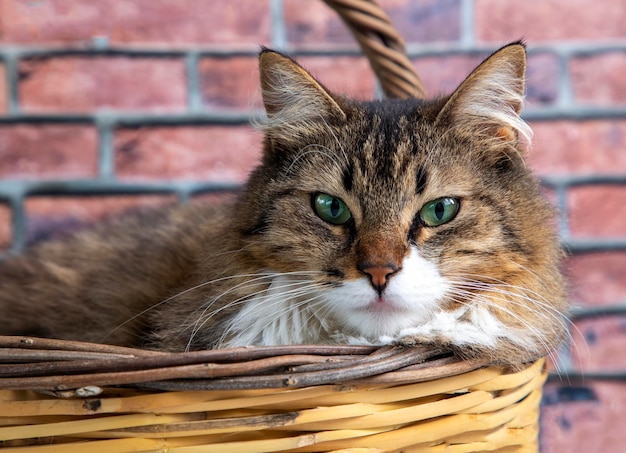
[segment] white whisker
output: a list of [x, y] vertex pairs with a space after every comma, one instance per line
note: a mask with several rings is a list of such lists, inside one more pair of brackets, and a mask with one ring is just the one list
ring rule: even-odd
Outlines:
[[[278, 308], [274, 319], [266, 319], [264, 323], [260, 326], [259, 331], [264, 332], [272, 329], [272, 324], [281, 319], [285, 319], [289, 314], [300, 311], [304, 306], [309, 312], [319, 304], [323, 304], [323, 301], [316, 301], [324, 296], [320, 294], [304, 299], [298, 299], [301, 297], [310, 294], [311, 290], [319, 289], [319, 285], [312, 285], [299, 293], [295, 293], [290, 295], [286, 295], [282, 298], [274, 297], [269, 300], [268, 308]], [[299, 318], [296, 316], [289, 318], [294, 321], [290, 328], [299, 331], [308, 327], [311, 320], [315, 317], [314, 311], [302, 322], [298, 322]], [[226, 339], [235, 329], [235, 324], [230, 324], [220, 338], [219, 344], [222, 345], [226, 344]], [[283, 305], [284, 302], [289, 302], [289, 305]]]
[[[201, 305], [196, 311], [202, 310], [202, 312], [196, 317], [188, 343], [187, 348], [189, 348], [197, 334], [201, 331], [210, 320], [223, 311], [238, 305], [244, 305], [251, 300], [266, 304], [270, 297], [269, 290], [274, 292], [278, 291], [280, 296], [284, 299], [295, 298], [306, 292], [308, 287], [313, 287], [317, 288], [323, 286], [319, 283], [313, 282], [309, 280], [294, 280], [293, 277], [304, 276], [311, 276], [324, 275], [324, 272], [303, 272], [269, 273], [260, 277], [255, 278], [230, 288], [222, 293]], [[236, 291], [258, 286], [260, 284], [267, 285], [267, 287], [251, 292], [247, 292], [243, 295], [214, 310], [209, 310], [217, 301]], [[290, 277], [290, 279], [278, 284], [274, 283], [278, 277]], [[275, 305], [281, 302], [281, 299], [273, 300], [270, 305]], [[271, 295], [276, 298], [276, 293]], [[267, 283], [262, 283], [267, 279]]]
[[[569, 334], [568, 324], [575, 328], [572, 322], [545, 297], [528, 288], [518, 286], [490, 276], [471, 274], [450, 278], [451, 288], [449, 296], [454, 302], [470, 305], [487, 307], [497, 313], [498, 311], [507, 315], [520, 325], [516, 333], [518, 341], [532, 337], [533, 341], [542, 346], [544, 352], [553, 357], [562, 339], [563, 334]], [[544, 320], [540, 328], [531, 323], [532, 316]], [[508, 333], [512, 334], [512, 326], [507, 325]], [[559, 368], [558, 361], [554, 359], [555, 367]]]

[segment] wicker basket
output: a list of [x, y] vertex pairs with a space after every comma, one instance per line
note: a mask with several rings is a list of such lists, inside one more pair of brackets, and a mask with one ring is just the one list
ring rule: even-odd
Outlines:
[[517, 372], [498, 367], [482, 367], [477, 361], [460, 361], [445, 351], [429, 348], [318, 346], [256, 347], [186, 353], [163, 353], [83, 343], [16, 337], [0, 337], [3, 361], [14, 363], [0, 365], [0, 445], [9, 451], [60, 452], [118, 452], [163, 450], [170, 452], [379, 451], [536, 451], [538, 411], [545, 374], [543, 359]]
[[[460, 360], [444, 350], [423, 347], [309, 346], [256, 347], [185, 353], [167, 353], [74, 342], [17, 337], [0, 337], [0, 445], [5, 451], [73, 453], [160, 451], [187, 453], [213, 451], [217, 452], [332, 451], [355, 452], [401, 451], [406, 452], [473, 452], [477, 451], [536, 452], [539, 404], [546, 375], [543, 359], [520, 370], [491, 367], [477, 361]], [[409, 60], [402, 41], [384, 13], [370, 0], [325, 0], [345, 20], [368, 57], [387, 97], [424, 96], [424, 89]]]

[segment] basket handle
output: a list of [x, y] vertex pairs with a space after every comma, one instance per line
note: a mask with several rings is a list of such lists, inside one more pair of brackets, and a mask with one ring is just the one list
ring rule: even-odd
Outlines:
[[372, 0], [324, 0], [324, 2], [338, 13], [356, 38], [362, 50], [367, 57], [373, 70], [380, 82], [385, 96], [392, 98], [417, 98], [422, 99], [426, 97], [426, 91], [410, 60], [407, 55], [403, 39], [397, 32], [386, 13]]

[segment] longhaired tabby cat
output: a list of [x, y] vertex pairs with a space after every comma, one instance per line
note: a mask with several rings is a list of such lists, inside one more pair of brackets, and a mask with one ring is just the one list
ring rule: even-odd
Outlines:
[[267, 118], [261, 126], [265, 134], [263, 159], [234, 203], [222, 206], [183, 205], [123, 219], [67, 239], [44, 243], [0, 266], [0, 332], [160, 348], [175, 351], [239, 346], [312, 343], [441, 344], [466, 357], [483, 357], [495, 363], [520, 364], [551, 352], [564, 337], [565, 298], [559, 267], [561, 254], [554, 228], [553, 210], [541, 195], [538, 182], [525, 165], [523, 148], [532, 132], [519, 116], [524, 94], [525, 47], [516, 42], [497, 51], [474, 70], [452, 95], [433, 99], [357, 101], [332, 93], [289, 57], [265, 48], [260, 55], [261, 83]]

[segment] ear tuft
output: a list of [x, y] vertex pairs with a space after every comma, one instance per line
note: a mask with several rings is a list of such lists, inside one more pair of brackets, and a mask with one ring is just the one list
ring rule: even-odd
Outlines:
[[345, 113], [331, 94], [305, 70], [297, 63], [289, 57], [268, 49], [262, 49], [259, 59], [260, 75], [263, 101], [267, 115], [267, 119], [258, 125], [271, 137], [296, 138], [304, 133], [316, 124], [332, 121], [343, 121], [346, 117]]
[[532, 137], [532, 129], [519, 117], [523, 104], [525, 84], [526, 54], [525, 47], [522, 43], [518, 42], [506, 46], [497, 51], [484, 61], [472, 72], [452, 95], [438, 115], [438, 120], [445, 117], [457, 126], [472, 128], [503, 140], [509, 141], [521, 138], [529, 145]]

